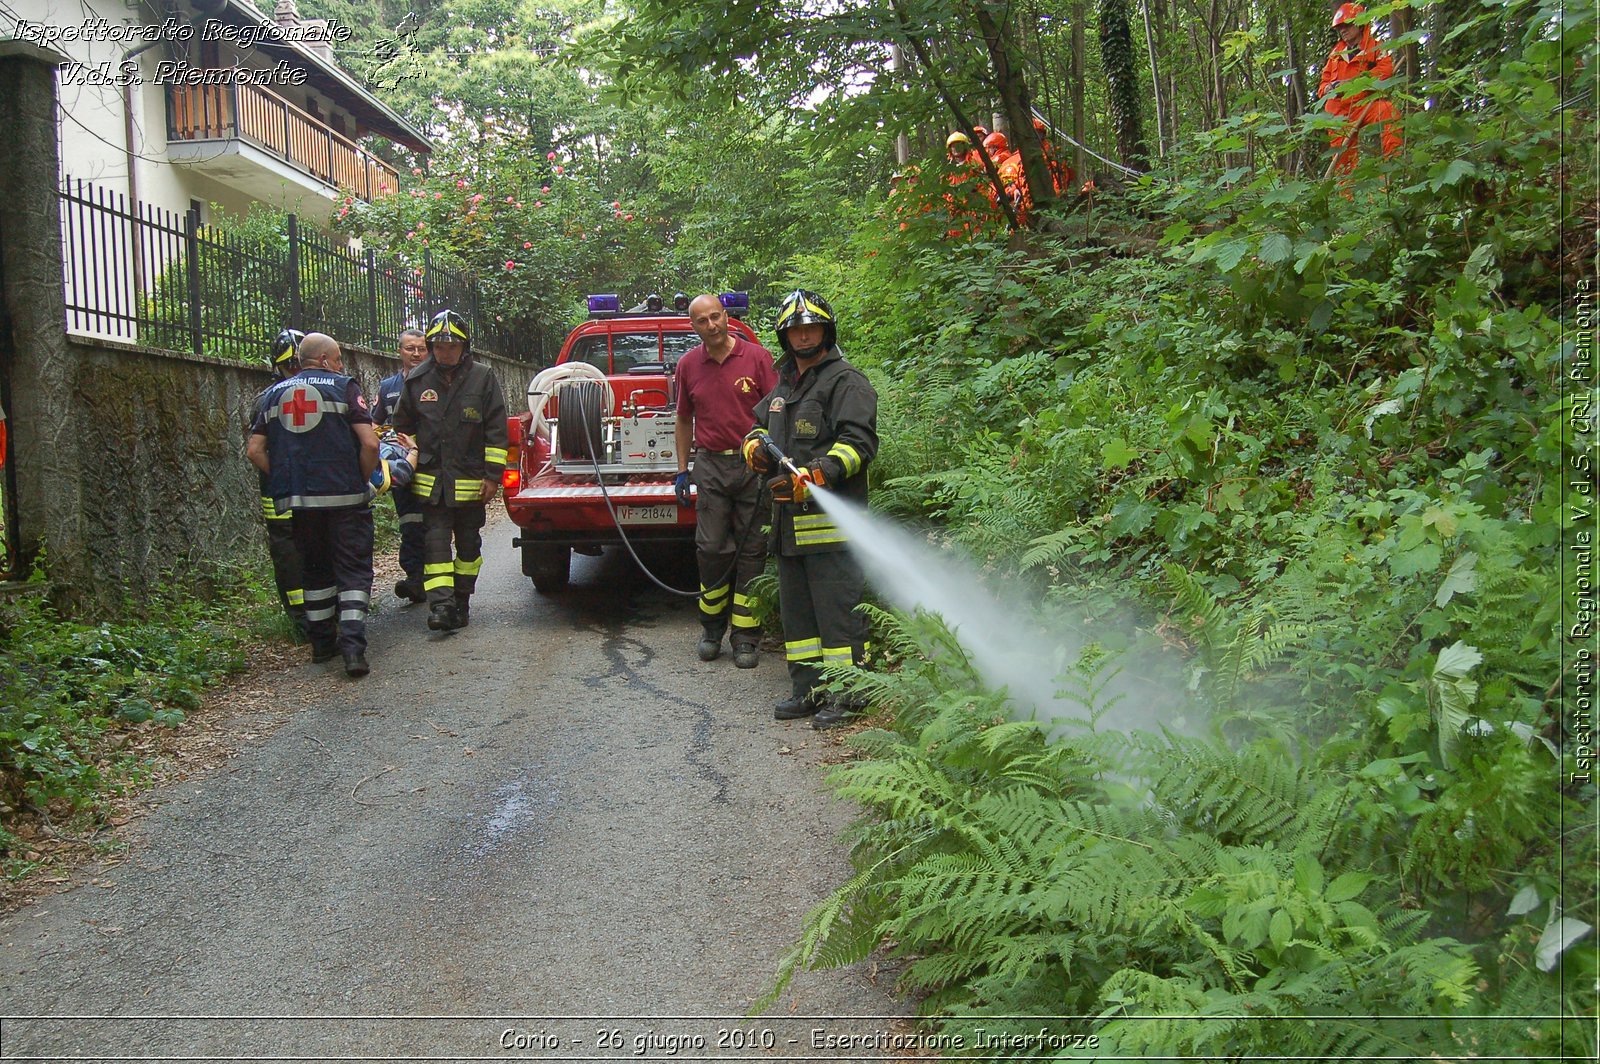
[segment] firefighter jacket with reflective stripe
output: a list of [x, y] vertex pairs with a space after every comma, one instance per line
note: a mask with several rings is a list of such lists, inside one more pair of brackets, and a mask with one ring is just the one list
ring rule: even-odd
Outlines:
[[[836, 348], [811, 370], [797, 375], [793, 357], [786, 355], [779, 364], [779, 384], [754, 410], [758, 429], [765, 429], [777, 445], [799, 468], [819, 463], [827, 489], [865, 506], [868, 493], [868, 467], [878, 448], [876, 425], [877, 395], [865, 375], [842, 358]], [[786, 556], [848, 549], [848, 542], [823, 509], [812, 500], [804, 503], [774, 503], [774, 535], [777, 550]]]
[[499, 480], [506, 464], [509, 443], [506, 409], [500, 384], [491, 369], [474, 361], [465, 355], [448, 383], [431, 356], [407, 375], [392, 417], [392, 428], [415, 438], [420, 457], [410, 488], [415, 497], [434, 505], [453, 506], [482, 505], [481, 490], [484, 479]]
[[359, 443], [352, 426], [371, 422], [357, 382], [346, 375], [310, 368], [271, 387], [263, 397], [253, 432], [266, 435], [270, 467], [267, 493], [279, 512], [302, 508], [330, 509], [366, 505], [368, 498], [367, 485], [359, 466]]

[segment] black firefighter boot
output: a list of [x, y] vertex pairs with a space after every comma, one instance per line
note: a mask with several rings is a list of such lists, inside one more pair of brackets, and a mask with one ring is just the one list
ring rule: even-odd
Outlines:
[[808, 692], [802, 695], [795, 695], [774, 705], [774, 720], [793, 720], [815, 715], [820, 710], [821, 704], [815, 692]]
[[427, 622], [428, 628], [435, 631], [448, 632], [452, 631], [459, 627], [454, 604], [450, 602], [442, 602], [430, 606], [430, 615]]
[[836, 697], [815, 714], [812, 723], [813, 729], [824, 730], [846, 724], [864, 712], [865, 702], [859, 695], [848, 694]]
[[471, 594], [462, 592], [458, 590], [455, 594], [454, 601], [454, 609], [457, 628], [466, 628], [469, 623], [469, 612]]
[[697, 646], [698, 657], [703, 662], [709, 662], [715, 660], [720, 656], [724, 631], [724, 627], [720, 626], [715, 627], [708, 625], [703, 628], [702, 636]]
[[756, 642], [745, 640], [733, 642], [734, 661], [737, 668], [744, 669], [753, 669], [759, 665], [759, 647]]

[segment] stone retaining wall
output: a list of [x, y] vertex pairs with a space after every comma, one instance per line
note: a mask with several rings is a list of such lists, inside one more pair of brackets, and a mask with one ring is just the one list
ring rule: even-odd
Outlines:
[[[80, 439], [82, 528], [96, 578], [136, 587], [162, 579], [165, 573], [181, 574], [254, 556], [263, 544], [257, 476], [243, 454], [248, 425], [257, 395], [275, 379], [270, 369], [155, 349], [69, 336], [68, 351], [75, 363], [73, 398]], [[345, 371], [358, 379], [371, 400], [380, 379], [399, 368], [396, 356], [348, 346], [344, 349]], [[521, 409], [531, 367], [487, 357], [501, 381], [511, 413]]]

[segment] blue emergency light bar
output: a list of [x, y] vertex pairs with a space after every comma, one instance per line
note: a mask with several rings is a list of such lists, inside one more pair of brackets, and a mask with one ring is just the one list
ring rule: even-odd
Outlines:
[[[641, 303], [624, 312], [619, 294], [591, 294], [587, 296], [588, 315], [592, 319], [622, 316], [651, 315], [661, 314], [665, 309], [665, 302], [659, 294], [653, 292]], [[727, 292], [719, 294], [718, 298], [731, 317], [741, 318], [749, 311], [749, 298], [747, 292]], [[673, 308], [680, 313], [686, 312], [690, 301], [688, 296], [682, 293], [676, 293], [673, 300]]]

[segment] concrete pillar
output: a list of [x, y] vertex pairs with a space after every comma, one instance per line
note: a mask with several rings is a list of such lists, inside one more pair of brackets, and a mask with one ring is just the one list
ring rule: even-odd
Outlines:
[[109, 457], [93, 426], [81, 425], [73, 415], [76, 362], [66, 344], [58, 173], [55, 66], [52, 60], [37, 54], [0, 53], [0, 128], [8, 131], [7, 151], [0, 152], [0, 372], [8, 386], [11, 441], [20, 554], [25, 565], [43, 548], [54, 597], [63, 607], [84, 602], [94, 591], [83, 524], [84, 456], [92, 457], [100, 469]]

